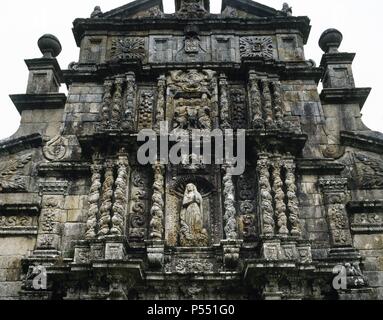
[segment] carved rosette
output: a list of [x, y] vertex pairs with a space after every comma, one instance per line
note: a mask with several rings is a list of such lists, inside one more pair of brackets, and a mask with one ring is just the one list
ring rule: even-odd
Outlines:
[[227, 240], [234, 240], [238, 239], [238, 229], [236, 215], [237, 214], [235, 206], [235, 190], [231, 174], [230, 173], [230, 166], [226, 165], [224, 168], [225, 174], [223, 178], [223, 182], [224, 208], [225, 212], [224, 216], [225, 228], [224, 226], [225, 235]]
[[127, 208], [127, 204], [128, 200], [127, 197], [128, 181], [129, 177], [128, 172], [129, 164], [127, 156], [120, 156], [117, 163], [118, 167], [118, 173], [117, 178], [115, 184], [114, 201], [113, 208], [112, 226], [110, 231], [112, 235], [119, 236], [123, 236], [124, 232], [124, 219]]
[[160, 129], [160, 123], [165, 120], [165, 105], [166, 85], [166, 80], [165, 76], [160, 76], [158, 80], [158, 84], [157, 88], [158, 92], [158, 96], [157, 103], [155, 121], [155, 130], [159, 131]]
[[281, 159], [277, 156], [272, 163], [273, 181], [273, 189], [274, 195], [277, 225], [279, 234], [284, 236], [290, 234], [287, 226], [286, 206], [285, 201], [285, 193], [283, 189], [284, 184], [281, 178], [281, 166], [282, 168]]
[[351, 235], [347, 213], [345, 207], [348, 198], [347, 187], [347, 179], [343, 178], [330, 178], [326, 179], [324, 178], [320, 180], [320, 185], [324, 194], [325, 206], [326, 206], [327, 216], [333, 247], [347, 247], [352, 245]]
[[154, 176], [153, 192], [152, 201], [151, 215], [150, 230], [150, 239], [153, 240], [159, 240], [159, 241], [163, 240], [164, 226], [164, 189], [165, 185], [164, 180], [164, 167], [159, 161], [153, 166]]
[[272, 191], [270, 183], [270, 171], [269, 173], [270, 162], [268, 156], [263, 155], [259, 158], [257, 167], [259, 179], [260, 197], [261, 202], [262, 224], [263, 226], [262, 231], [265, 236], [273, 236], [275, 233], [275, 228], [274, 213]]
[[92, 171], [92, 181], [89, 198], [88, 200], [89, 204], [89, 209], [87, 223], [87, 229], [85, 237], [89, 240], [91, 239], [95, 239], [97, 235], [97, 217], [99, 210], [100, 191], [102, 186], [101, 181], [101, 175], [103, 170], [102, 165], [94, 164], [91, 169]]
[[113, 197], [114, 175], [114, 164], [109, 160], [106, 164], [105, 174], [105, 178], [102, 189], [101, 204], [100, 210], [99, 229], [98, 236], [103, 237], [109, 234], [110, 230], [111, 219], [112, 205]]
[[220, 111], [221, 125], [221, 129], [229, 129], [231, 128], [230, 121], [230, 112], [229, 108], [228, 91], [227, 79], [225, 75], [221, 73], [219, 81], [220, 89]]
[[297, 195], [297, 189], [295, 173], [296, 169], [296, 165], [294, 159], [288, 159], [284, 161], [284, 165], [286, 172], [286, 178], [285, 182], [287, 193], [288, 205], [289, 217], [289, 221], [291, 225], [291, 235], [293, 236], [300, 237], [302, 233], [301, 227], [300, 216], [299, 203]]

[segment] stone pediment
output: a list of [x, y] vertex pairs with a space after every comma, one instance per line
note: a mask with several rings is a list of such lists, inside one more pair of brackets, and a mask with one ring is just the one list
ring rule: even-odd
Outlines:
[[163, 15], [163, 4], [162, 0], [136, 0], [125, 5], [99, 15], [98, 18], [109, 19], [121, 19], [147, 17], [155, 17]]
[[282, 12], [270, 7], [251, 0], [222, 0], [222, 7], [221, 11], [223, 15], [226, 15], [234, 17], [256, 17], [260, 18], [271, 17], [282, 15], [287, 15]]

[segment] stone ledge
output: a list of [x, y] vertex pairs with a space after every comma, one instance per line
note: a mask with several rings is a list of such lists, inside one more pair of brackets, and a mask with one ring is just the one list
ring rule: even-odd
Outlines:
[[361, 111], [371, 91], [371, 88], [339, 88], [341, 89], [335, 88], [323, 89], [320, 95], [320, 98], [323, 104], [359, 104]]
[[37, 236], [38, 232], [38, 228], [37, 226], [35, 227], [0, 227], [0, 237], [7, 236], [7, 237], [18, 236]]
[[13, 138], [11, 138], [3, 140], [0, 140], [0, 155], [5, 155], [12, 154], [25, 150], [34, 148], [41, 147], [43, 143], [43, 139], [41, 135], [39, 134], [34, 134], [26, 136], [25, 136], [18, 138], [11, 139]]
[[[341, 136], [341, 143], [346, 146], [354, 147], [359, 148], [363, 150], [374, 152], [379, 154], [383, 154], [383, 139], [379, 137], [380, 133], [375, 136], [368, 135], [361, 132], [342, 131], [340, 134]], [[374, 131], [368, 132], [374, 134]], [[382, 136], [383, 138], [383, 133]]]
[[57, 93], [52, 93], [50, 94], [25, 94], [9, 95], [12, 101], [18, 110], [19, 114], [26, 110], [47, 109], [59, 109], [64, 108], [67, 98], [65, 94]]

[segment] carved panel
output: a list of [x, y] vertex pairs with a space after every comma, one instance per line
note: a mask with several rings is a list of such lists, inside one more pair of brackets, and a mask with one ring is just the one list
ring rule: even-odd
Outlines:
[[165, 265], [165, 273], [192, 274], [196, 274], [213, 273], [215, 268], [214, 269], [214, 265], [211, 261], [204, 259], [175, 259], [174, 261]]
[[273, 59], [273, 42], [271, 37], [244, 37], [240, 39], [240, 50], [241, 58], [256, 58]]
[[245, 240], [251, 240], [255, 238], [257, 230], [256, 229], [257, 222], [256, 221], [256, 214], [255, 191], [255, 179], [254, 181], [255, 174], [254, 170], [250, 170], [243, 175], [239, 177], [237, 183], [238, 197], [239, 201], [238, 201], [240, 217], [240, 221], [242, 236]]
[[147, 227], [148, 211], [149, 207], [148, 202], [149, 196], [148, 191], [149, 179], [146, 172], [135, 169], [131, 176], [132, 181], [131, 182], [132, 187], [131, 190], [130, 204], [129, 219], [129, 239], [136, 241], [142, 241], [146, 238], [147, 232]]
[[139, 131], [143, 129], [152, 129], [153, 125], [153, 116], [155, 101], [155, 95], [153, 91], [153, 90], [146, 89], [140, 91], [139, 96], [140, 97], [138, 115], [138, 129]]
[[0, 192], [8, 192], [25, 191], [27, 186], [27, 177], [23, 174], [23, 170], [26, 165], [31, 161], [32, 157], [30, 154], [20, 156], [16, 156], [10, 160], [0, 162]]
[[115, 39], [112, 41], [111, 54], [111, 60], [133, 60], [137, 59], [141, 60], [145, 58], [146, 54], [145, 47], [145, 38], [126, 38], [122, 39]]
[[377, 156], [368, 155], [363, 153], [354, 153], [352, 157], [353, 157], [353, 165], [354, 169], [351, 173], [351, 184], [353, 188], [364, 189], [383, 189], [383, 162], [381, 158]]
[[248, 118], [246, 103], [246, 93], [244, 88], [239, 87], [235, 87], [230, 90], [231, 113], [231, 120], [233, 128], [234, 129], [246, 129], [247, 127], [247, 116]]

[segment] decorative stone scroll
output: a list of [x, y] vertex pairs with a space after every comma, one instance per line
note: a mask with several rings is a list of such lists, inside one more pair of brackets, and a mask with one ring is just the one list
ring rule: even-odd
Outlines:
[[273, 59], [273, 42], [271, 37], [244, 37], [240, 39], [240, 52], [241, 58], [263, 58], [267, 60]]
[[125, 38], [123, 39], [116, 39], [112, 41], [111, 54], [111, 60], [140, 60], [144, 59], [146, 55], [145, 46], [145, 38]]
[[43, 149], [43, 153], [46, 159], [50, 160], [51, 161], [59, 161], [66, 157], [67, 150], [68, 152], [69, 143], [68, 139], [62, 136], [57, 136], [55, 137], [49, 141]]

